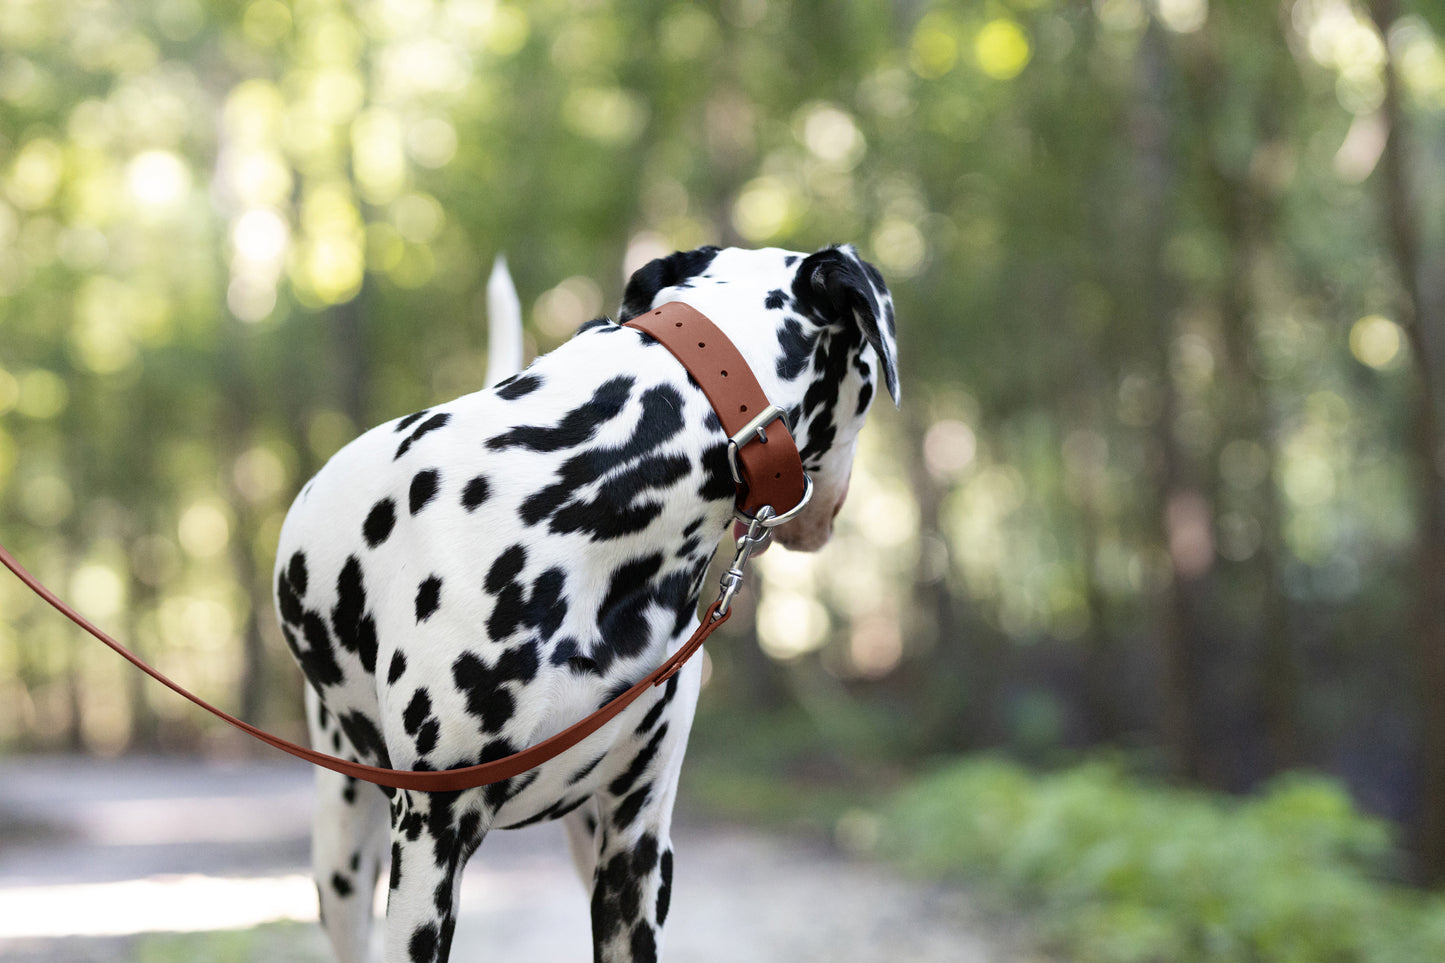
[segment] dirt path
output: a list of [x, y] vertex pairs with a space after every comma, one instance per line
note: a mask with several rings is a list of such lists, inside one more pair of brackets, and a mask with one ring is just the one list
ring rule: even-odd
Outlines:
[[[294, 764], [202, 764], [171, 760], [87, 760], [47, 758], [0, 761], [0, 960], [32, 962], [191, 959], [322, 961], [329, 959], [315, 919], [315, 899], [307, 869], [310, 775]], [[1000, 932], [983, 933], [981, 917], [963, 894], [900, 880], [883, 868], [846, 859], [817, 844], [738, 828], [682, 824], [673, 833], [679, 862], [664, 955], [670, 963], [709, 963], [713, 961], [867, 963], [966, 963], [1029, 959]], [[590, 960], [587, 899], [567, 856], [559, 826], [490, 835], [467, 870], [452, 960]]]

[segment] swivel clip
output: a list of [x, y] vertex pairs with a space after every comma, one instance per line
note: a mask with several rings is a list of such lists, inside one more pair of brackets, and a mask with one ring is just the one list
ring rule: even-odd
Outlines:
[[748, 520], [748, 527], [745, 533], [737, 539], [735, 555], [731, 565], [720, 578], [720, 591], [712, 616], [714, 621], [726, 615], [734, 598], [741, 588], [744, 577], [744, 568], [751, 555], [768, 541], [771, 535], [771, 529], [767, 522], [776, 514], [771, 506], [764, 506]]

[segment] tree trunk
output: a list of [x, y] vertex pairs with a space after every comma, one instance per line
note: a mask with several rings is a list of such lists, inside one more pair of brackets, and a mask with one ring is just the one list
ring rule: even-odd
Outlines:
[[[1445, 580], [1445, 509], [1438, 459], [1441, 448], [1438, 406], [1439, 392], [1432, 347], [1445, 321], [1445, 311], [1428, 293], [1421, 276], [1421, 240], [1412, 199], [1415, 194], [1408, 169], [1409, 132], [1402, 105], [1394, 58], [1387, 56], [1385, 71], [1386, 91], [1382, 108], [1390, 131], [1380, 162], [1386, 228], [1400, 284], [1400, 316], [1410, 344], [1416, 380], [1412, 439], [1415, 481], [1419, 506], [1415, 650], [1421, 711], [1419, 762], [1421, 781], [1418, 821], [1415, 830], [1420, 874], [1427, 883], [1445, 882], [1445, 697]], [[1399, 15], [1396, 0], [1374, 0], [1370, 11], [1382, 36]]]
[[1200, 620], [1202, 579], [1208, 567], [1195, 552], [1202, 522], [1207, 533], [1209, 504], [1193, 481], [1186, 454], [1175, 439], [1173, 427], [1178, 411], [1178, 399], [1170, 376], [1169, 355], [1177, 303], [1160, 256], [1168, 234], [1176, 162], [1171, 152], [1171, 106], [1167, 101], [1173, 80], [1167, 48], [1159, 24], [1151, 22], [1140, 43], [1135, 81], [1135, 100], [1129, 121], [1140, 211], [1133, 229], [1140, 250], [1138, 303], [1139, 323], [1154, 336], [1154, 365], [1162, 385], [1163, 400], [1155, 436], [1161, 456], [1158, 498], [1154, 508], [1170, 568], [1160, 634], [1163, 675], [1162, 732], [1175, 777], [1197, 782], [1205, 772], [1202, 730], [1201, 654], [1205, 646]]

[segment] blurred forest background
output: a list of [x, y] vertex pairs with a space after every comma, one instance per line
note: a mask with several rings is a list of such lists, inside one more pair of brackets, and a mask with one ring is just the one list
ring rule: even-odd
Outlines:
[[[1102, 753], [1177, 784], [1242, 793], [1294, 768], [1328, 772], [1365, 809], [1406, 827], [1407, 872], [1423, 882], [1445, 879], [1445, 398], [1445, 5], [1432, 0], [900, 0], [896, 2], [369, 0], [0, 0], [0, 534], [25, 564], [165, 671], [250, 720], [297, 732], [300, 681], [273, 624], [269, 578], [280, 520], [302, 481], [366, 426], [480, 387], [486, 350], [481, 291], [493, 256], [506, 252], [524, 300], [529, 354], [549, 350], [589, 317], [614, 311], [626, 274], [654, 256], [707, 243], [813, 248], [852, 240], [888, 277], [898, 303], [904, 406], [876, 406], [836, 541], [818, 557], [769, 553], [727, 638], [709, 647], [713, 670], [696, 739], [756, 746], [802, 738], [848, 766], [904, 773], [936, 757], [993, 749], [1041, 765]], [[0, 744], [7, 750], [192, 750], [233, 740], [194, 709], [155, 686], [6, 580], [0, 580]]]

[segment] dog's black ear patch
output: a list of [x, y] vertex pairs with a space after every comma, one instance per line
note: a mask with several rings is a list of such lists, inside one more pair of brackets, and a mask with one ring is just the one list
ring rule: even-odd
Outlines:
[[892, 299], [877, 268], [859, 257], [850, 245], [826, 248], [806, 257], [799, 266], [793, 281], [793, 294], [798, 307], [823, 324], [832, 325], [855, 324], [867, 342], [873, 346], [879, 358], [887, 388], [896, 405], [900, 398], [895, 326]]
[[687, 279], [703, 273], [711, 263], [721, 248], [713, 246], [707, 246], [685, 252], [679, 251], [665, 257], [653, 260], [635, 272], [629, 280], [625, 290], [620, 312], [620, 321], [625, 322], [650, 309], [657, 294], [664, 289], [678, 285]]

